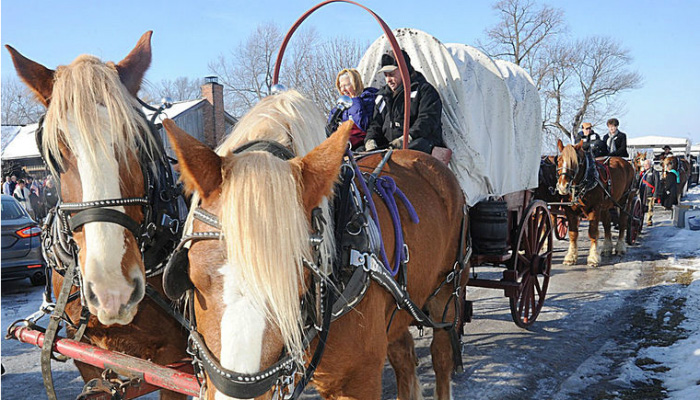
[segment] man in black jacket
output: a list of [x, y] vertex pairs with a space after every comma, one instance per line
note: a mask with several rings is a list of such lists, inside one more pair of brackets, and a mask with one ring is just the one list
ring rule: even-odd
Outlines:
[[625, 158], [629, 157], [626, 146], [626, 134], [618, 130], [619, 122], [617, 118], [612, 118], [607, 121], [607, 126], [610, 133], [605, 135], [603, 140], [607, 145], [609, 150], [608, 155], [611, 156], [625, 157]]
[[[368, 152], [379, 148], [402, 148], [403, 136], [404, 102], [404, 94], [403, 83], [396, 59], [392, 55], [386, 54], [382, 56], [380, 72], [385, 74], [386, 85], [377, 93], [373, 118], [368, 128], [365, 140], [365, 147]], [[409, 56], [402, 50], [403, 55], [408, 67], [411, 83], [410, 104], [409, 149], [431, 153], [434, 146], [443, 146], [441, 117], [442, 111], [442, 104], [438, 92], [424, 77], [420, 72], [415, 71], [411, 65]]]

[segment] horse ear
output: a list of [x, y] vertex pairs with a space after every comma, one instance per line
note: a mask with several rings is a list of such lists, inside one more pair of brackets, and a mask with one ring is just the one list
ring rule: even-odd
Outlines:
[[115, 65], [122, 82], [132, 95], [136, 97], [141, 85], [141, 83], [146, 71], [149, 67], [151, 62], [151, 38], [153, 31], [147, 31], [141, 37], [133, 50], [121, 61]]
[[170, 119], [165, 119], [162, 124], [165, 128], [170, 142], [177, 156], [180, 167], [180, 173], [181, 179], [185, 185], [185, 189], [190, 193], [196, 190], [202, 195], [203, 199], [209, 198], [215, 191], [219, 190], [223, 180], [221, 170], [222, 160], [216, 153], [180, 128]]
[[580, 140], [579, 142], [574, 145], [574, 147], [576, 150], [580, 150], [583, 146], [583, 140]]
[[323, 198], [329, 196], [333, 185], [337, 180], [344, 155], [347, 148], [350, 134], [353, 123], [349, 121], [342, 124], [335, 133], [301, 159], [296, 158], [291, 161], [300, 165], [303, 189], [303, 203], [306, 211], [309, 212], [315, 207], [319, 205]]
[[38, 99], [44, 106], [48, 106], [53, 89], [54, 77], [55, 71], [47, 68], [25, 57], [12, 47], [6, 44], [6, 47], [10, 53], [16, 70], [19, 76], [26, 85], [31, 89]]
[[564, 147], [562, 142], [561, 139], [558, 139], [557, 142], [557, 147], [559, 152], [561, 153], [563, 151]]

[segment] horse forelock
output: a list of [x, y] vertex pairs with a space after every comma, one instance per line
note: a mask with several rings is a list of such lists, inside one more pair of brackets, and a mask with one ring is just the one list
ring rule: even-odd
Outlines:
[[571, 145], [567, 145], [562, 151], [560, 157], [561, 161], [565, 167], [569, 169], [576, 170], [579, 164], [578, 155], [576, 149]]
[[313, 102], [294, 90], [288, 90], [279, 94], [268, 96], [259, 101], [236, 125], [233, 131], [223, 143], [218, 147], [217, 152], [220, 156], [225, 156], [232, 150], [248, 142], [261, 139], [275, 141], [289, 148], [295, 154], [303, 156], [325, 140], [324, 120], [323, 116]]
[[63, 160], [60, 156], [59, 144], [63, 143], [69, 151], [75, 151], [78, 141], [84, 148], [86, 162], [98, 169], [106, 157], [116, 157], [121, 161], [128, 160], [127, 154], [138, 154], [139, 145], [150, 158], [156, 156], [152, 152], [156, 151], [155, 138], [147, 133], [149, 128], [145, 119], [139, 112], [140, 106], [123, 85], [115, 68], [90, 55], [81, 55], [68, 66], [62, 66], [57, 69], [51, 100], [44, 123], [43, 146], [46, 158], [52, 153], [54, 159], [63, 167]]
[[293, 171], [291, 164], [264, 152], [253, 152], [231, 157], [225, 163], [225, 176], [221, 198], [221, 222], [228, 264], [233, 268], [245, 283], [246, 291], [258, 308], [264, 311], [266, 318], [279, 328], [288, 351], [300, 360], [303, 353], [302, 323], [299, 297], [304, 290], [302, 258], [311, 259], [309, 240], [309, 222], [302, 204], [298, 183], [298, 171]]

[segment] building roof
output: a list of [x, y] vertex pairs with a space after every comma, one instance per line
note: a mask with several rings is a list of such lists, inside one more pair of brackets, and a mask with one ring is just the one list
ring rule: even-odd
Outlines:
[[[22, 159], [40, 157], [39, 151], [35, 141], [35, 132], [37, 127], [36, 123], [24, 126], [2, 126], [2, 160]], [[176, 102], [172, 103], [172, 106], [164, 110], [157, 118], [155, 124], [161, 124], [163, 119], [169, 118], [174, 119], [187, 111], [195, 108], [207, 100], [201, 98], [199, 99]], [[145, 108], [141, 108], [149, 121], [155, 112]]]
[[627, 147], [631, 149], [646, 149], [653, 150], [654, 153], [658, 153], [663, 152], [663, 147], [667, 145], [671, 147], [671, 151], [677, 154], [684, 154], [687, 156], [691, 150], [691, 140], [687, 138], [677, 137], [653, 136], [646, 136], [634, 138], [628, 138], [627, 143]]
[[651, 135], [647, 136], [632, 138], [628, 138], [627, 142], [628, 146], [643, 147], [661, 147], [665, 145], [668, 145], [672, 147], [685, 147], [690, 145], [690, 140], [686, 138], [679, 137], [675, 137], [657, 136]]
[[3, 145], [2, 152], [2, 159], [7, 160], [28, 158], [41, 157], [35, 140], [35, 134], [38, 124], [35, 123], [23, 126], [4, 126], [2, 132], [4, 142], [7, 127], [8, 136], [11, 132], [10, 128], [14, 128], [16, 131], [6, 145]]
[[[173, 102], [171, 107], [164, 110], [157, 118], [155, 122], [157, 124], [161, 124], [163, 120], [167, 118], [174, 119], [181, 114], [185, 112], [206, 101], [205, 99], [201, 98], [199, 99], [176, 102]], [[143, 108], [144, 114], [145, 112], [147, 118], [150, 120], [155, 112], [147, 109]]]

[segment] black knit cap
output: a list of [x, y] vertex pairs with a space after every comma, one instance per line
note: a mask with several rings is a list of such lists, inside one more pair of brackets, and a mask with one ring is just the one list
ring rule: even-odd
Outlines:
[[[381, 73], [394, 71], [398, 66], [397, 60], [395, 59], [393, 55], [389, 54], [383, 54], [381, 60], [381, 66], [379, 72]], [[408, 67], [409, 73], [414, 69], [412, 68], [410, 58], [407, 53], [403, 50], [401, 50]]]

